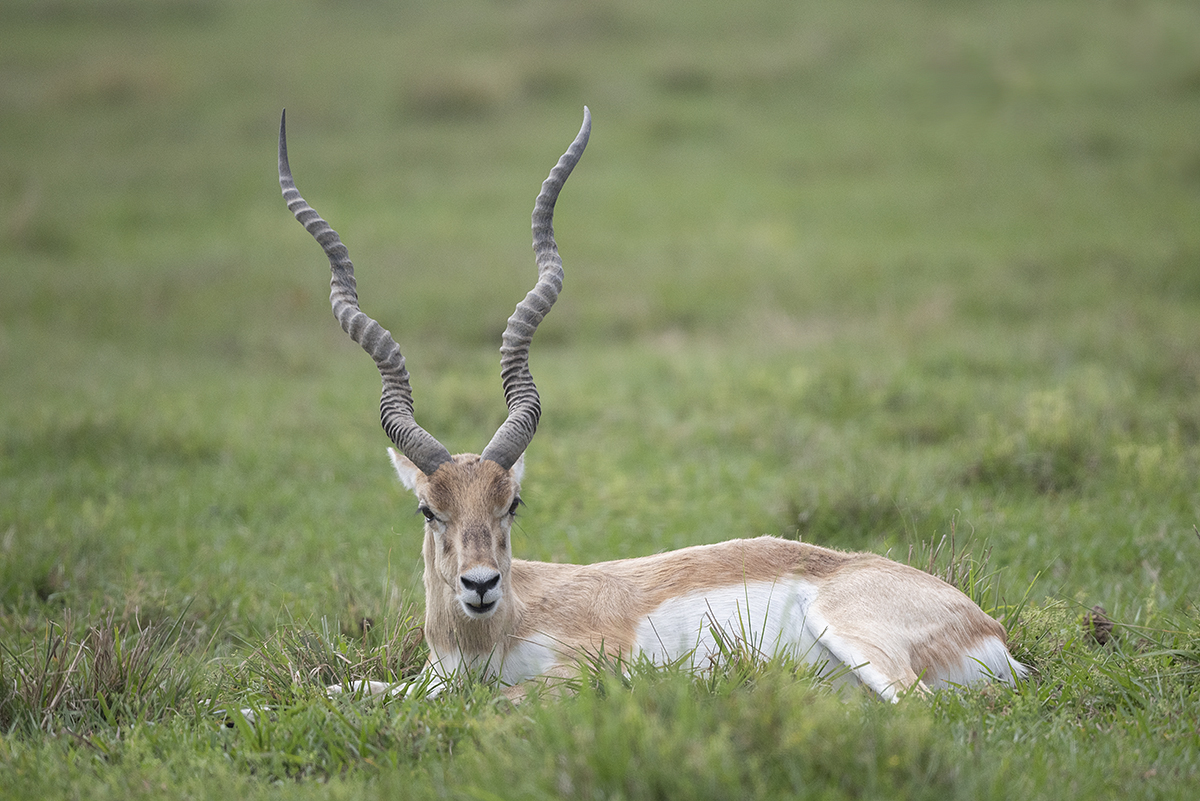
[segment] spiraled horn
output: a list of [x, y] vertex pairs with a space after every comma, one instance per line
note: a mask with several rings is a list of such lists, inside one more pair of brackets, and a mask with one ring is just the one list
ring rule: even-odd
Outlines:
[[430, 475], [452, 458], [446, 448], [414, 421], [411, 389], [403, 355], [390, 333], [359, 308], [352, 262], [338, 235], [301, 196], [295, 185], [288, 162], [284, 113], [281, 117], [278, 157], [279, 180], [283, 195], [290, 211], [323, 248], [331, 267], [331, 303], [333, 311], [343, 330], [373, 358], [382, 378], [381, 423], [390, 440], [424, 473]]
[[586, 147], [591, 127], [590, 113], [585, 105], [583, 124], [577, 136], [543, 183], [532, 214], [533, 247], [539, 276], [536, 285], [517, 306], [507, 325], [502, 342], [501, 374], [509, 415], [482, 453], [482, 458], [492, 460], [507, 470], [517, 461], [532, 439], [540, 416], [540, 400], [528, 366], [529, 346], [537, 327], [556, 301], [562, 285], [563, 269], [553, 234], [553, 211], [559, 192]]

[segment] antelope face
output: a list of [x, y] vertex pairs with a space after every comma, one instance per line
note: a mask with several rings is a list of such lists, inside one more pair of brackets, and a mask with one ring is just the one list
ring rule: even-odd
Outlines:
[[[495, 462], [470, 454], [459, 454], [428, 477], [403, 455], [389, 448], [389, 454], [402, 483], [417, 496], [419, 510], [425, 519], [425, 553], [427, 584], [430, 577], [441, 586], [441, 592], [452, 594], [466, 618], [483, 621], [493, 616], [503, 603], [509, 584], [509, 571], [512, 559], [510, 536], [512, 522], [519, 504], [519, 483], [523, 470], [523, 459], [507, 471]], [[435, 587], [427, 586], [427, 593], [433, 592]]]

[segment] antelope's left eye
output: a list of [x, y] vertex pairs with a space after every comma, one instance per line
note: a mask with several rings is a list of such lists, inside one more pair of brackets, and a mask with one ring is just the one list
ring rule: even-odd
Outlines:
[[515, 497], [512, 503], [509, 508], [508, 512], [509, 516], [516, 516], [519, 506], [522, 502], [519, 496]]

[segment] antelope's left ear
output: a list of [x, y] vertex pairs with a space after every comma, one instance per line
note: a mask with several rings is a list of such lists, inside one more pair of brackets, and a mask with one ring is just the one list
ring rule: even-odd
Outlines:
[[513, 482], [519, 485], [523, 477], [524, 469], [524, 454], [522, 453], [510, 469], [509, 472]]
[[419, 468], [405, 456], [389, 446], [388, 453], [394, 468], [402, 484], [410, 491], [416, 492], [418, 478], [423, 475]]

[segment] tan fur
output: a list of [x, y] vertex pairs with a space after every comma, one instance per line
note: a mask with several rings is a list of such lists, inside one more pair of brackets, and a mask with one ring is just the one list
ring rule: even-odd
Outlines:
[[962, 654], [988, 637], [1006, 641], [1004, 628], [959, 591], [934, 576], [873, 554], [859, 554], [855, 562], [855, 569], [846, 571], [835, 581], [823, 586], [816, 607], [827, 619], [839, 621], [839, 633], [869, 644], [864, 650], [870, 662], [885, 673], [899, 677], [909, 686], [925, 675], [943, 671], [958, 661]]
[[[472, 454], [458, 455], [427, 477], [393, 451], [397, 473], [437, 519], [427, 523], [424, 544], [427, 640], [431, 648], [431, 667], [450, 654], [504, 661], [520, 645], [535, 638], [551, 641], [558, 658], [542, 675], [563, 676], [572, 670], [578, 657], [589, 654], [629, 655], [636, 651], [635, 635], [639, 622], [667, 601], [703, 591], [799, 577], [817, 589], [813, 607], [841, 639], [854, 645], [856, 653], [899, 687], [922, 687], [921, 678], [953, 669], [973, 647], [993, 637], [1004, 643], [1005, 629], [958, 590], [924, 572], [872, 554], [842, 552], [809, 544], [768, 537], [734, 540], [638, 558], [582, 565], [533, 562], [511, 558], [511, 508], [519, 492], [520, 465], [509, 472]], [[460, 577], [471, 571], [498, 571], [501, 596], [490, 618], [471, 617], [461, 602]]]

